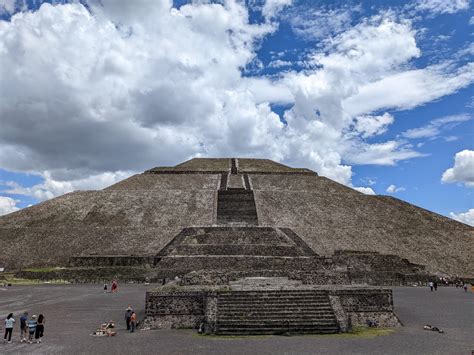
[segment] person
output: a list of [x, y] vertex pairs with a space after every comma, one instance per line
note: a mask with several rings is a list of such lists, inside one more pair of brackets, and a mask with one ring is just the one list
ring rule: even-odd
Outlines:
[[434, 281], [433, 286], [434, 286], [434, 290], [437, 291], [438, 285], [437, 281]]
[[464, 291], [467, 293], [468, 288], [468, 284], [466, 283], [464, 283], [463, 286]]
[[35, 332], [35, 338], [37, 343], [41, 343], [44, 332], [45, 317], [41, 314], [38, 317], [37, 322], [37, 326]]
[[27, 341], [26, 336], [27, 338], [28, 326], [27, 324], [28, 320], [28, 312], [25, 311], [23, 315], [20, 318], [20, 342], [25, 342]]
[[114, 279], [112, 282], [111, 288], [111, 292], [114, 293], [116, 292], [118, 288], [118, 284], [116, 280]]
[[104, 287], [103, 288], [105, 294], [107, 292], [108, 286], [105, 282], [104, 284]]
[[10, 313], [5, 320], [5, 327], [4, 342], [6, 342], [7, 341], [7, 337], [8, 335], [8, 343], [11, 343], [11, 339], [13, 331], [15, 320], [12, 313]]
[[131, 316], [133, 312], [133, 310], [131, 306], [129, 305], [126, 310], [125, 314], [125, 318], [127, 330], [130, 330], [131, 324]]
[[430, 291], [433, 292], [434, 283], [431, 281], [429, 283]]
[[135, 312], [133, 311], [132, 311], [130, 319], [130, 332], [134, 332], [136, 324], [137, 317]]
[[34, 337], [37, 325], [37, 316], [35, 315], [33, 315], [31, 319], [28, 322], [28, 326], [29, 334], [28, 343], [30, 343], [30, 345], [33, 341], [33, 337]]

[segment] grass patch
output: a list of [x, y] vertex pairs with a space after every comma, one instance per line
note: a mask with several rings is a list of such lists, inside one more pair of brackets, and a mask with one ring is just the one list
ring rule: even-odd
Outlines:
[[37, 279], [33, 279], [13, 278], [8, 278], [1, 282], [4, 283], [14, 285], [29, 285], [50, 284], [67, 284], [70, 282], [63, 280], [56, 280], [46, 281]]
[[396, 331], [392, 328], [380, 328], [358, 327], [354, 327], [351, 333], [343, 333], [314, 335], [304, 335], [307, 336], [320, 336], [329, 337], [352, 338], [374, 338], [380, 336], [385, 336], [390, 335]]
[[31, 268], [23, 269], [23, 271], [32, 272], [50, 272], [65, 269], [64, 267], [45, 267], [41, 268]]

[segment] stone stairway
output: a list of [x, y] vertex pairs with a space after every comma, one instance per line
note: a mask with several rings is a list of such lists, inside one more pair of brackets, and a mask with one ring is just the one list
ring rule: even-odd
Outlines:
[[254, 226], [258, 225], [258, 221], [256, 208], [253, 191], [241, 189], [237, 190], [218, 191], [217, 223], [220, 225], [243, 225]]
[[217, 304], [217, 320], [216, 333], [220, 335], [236, 335], [295, 334], [327, 334], [339, 332], [339, 328], [326, 291], [316, 290], [286, 290], [256, 291], [235, 291], [219, 293]]

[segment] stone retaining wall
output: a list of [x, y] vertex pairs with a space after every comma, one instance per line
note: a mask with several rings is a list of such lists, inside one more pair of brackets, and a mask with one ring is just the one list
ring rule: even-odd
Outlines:
[[122, 255], [107, 255], [99, 256], [91, 255], [89, 256], [75, 256], [70, 258], [69, 264], [74, 267], [92, 267], [125, 266], [140, 266], [153, 265], [154, 261], [154, 256], [144, 256]]
[[[202, 323], [214, 325], [217, 318], [217, 298], [220, 293], [233, 291], [201, 291], [163, 290], [161, 291], [150, 291], [146, 293], [146, 313], [145, 326], [162, 329], [177, 328], [198, 328]], [[402, 325], [394, 313], [392, 293], [391, 289], [331, 288], [327, 290], [337, 321], [342, 332], [349, 332], [353, 326], [367, 326], [368, 321], [376, 321], [379, 327], [394, 327]], [[212, 329], [206, 329], [212, 333]]]

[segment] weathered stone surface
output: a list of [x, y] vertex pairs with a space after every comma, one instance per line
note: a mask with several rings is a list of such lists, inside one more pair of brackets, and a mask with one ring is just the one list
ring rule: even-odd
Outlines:
[[147, 292], [146, 301], [147, 325], [156, 328], [167, 328], [185, 327], [196, 328], [201, 324], [206, 325], [206, 331], [218, 334], [268, 334], [293, 333], [329, 333], [350, 331], [352, 326], [366, 326], [369, 320], [377, 322], [379, 326], [388, 327], [401, 326], [393, 311], [392, 291], [388, 289], [374, 288], [311, 288], [294, 285], [280, 290], [257, 287], [243, 291], [227, 290], [188, 290], [184, 287], [176, 289], [166, 289]]
[[[250, 159], [221, 159], [193, 159], [173, 168], [155, 168], [132, 177], [101, 191], [74, 192], [0, 218], [0, 266], [10, 269], [66, 265], [72, 256], [129, 255], [144, 256], [157, 254], [185, 228], [193, 226], [216, 226], [219, 206], [218, 190], [228, 183], [224, 177], [233, 176], [229, 185], [235, 185], [253, 194], [256, 214], [252, 214], [252, 225], [287, 228], [305, 242], [304, 247], [315, 254], [333, 258], [333, 267], [349, 267], [345, 275], [343, 269], [335, 278], [348, 276], [350, 282], [370, 283], [379, 282], [381, 276], [391, 278], [395, 284], [401, 280], [416, 280], [423, 271], [410, 262], [426, 266], [426, 272], [474, 277], [474, 265], [471, 261], [474, 245], [474, 228], [390, 197], [364, 195], [305, 169], [296, 169], [266, 160]], [[250, 252], [249, 247], [216, 247], [215, 251], [222, 255], [227, 250], [232, 257], [219, 260], [199, 257], [199, 253], [211, 253], [213, 242], [196, 247], [183, 246], [180, 252], [197, 256], [191, 260], [164, 260], [159, 275], [172, 274], [172, 268], [179, 268], [188, 263], [182, 272], [219, 267], [247, 273], [252, 267], [277, 273], [294, 268], [298, 274], [303, 267], [310, 267], [306, 276], [308, 282], [326, 282], [328, 274], [322, 271], [327, 263], [292, 259], [295, 249], [275, 246], [277, 257], [287, 252], [288, 260], [268, 260], [250, 257], [268, 256], [272, 246], [265, 243]], [[242, 208], [235, 219], [226, 217], [219, 222], [233, 225], [249, 225], [244, 217], [247, 208]], [[339, 250], [351, 250], [396, 255], [384, 257], [367, 255], [333, 254]], [[239, 204], [229, 203], [228, 212], [239, 211]], [[375, 268], [380, 274], [373, 274]]]

